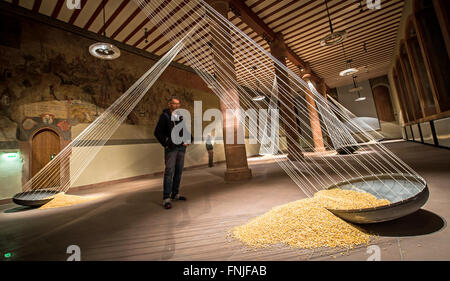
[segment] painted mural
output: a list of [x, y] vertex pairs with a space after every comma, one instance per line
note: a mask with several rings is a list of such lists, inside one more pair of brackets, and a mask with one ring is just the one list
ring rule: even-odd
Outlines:
[[[91, 123], [138, 79], [154, 62], [135, 55], [129, 55], [126, 59], [111, 61], [103, 61], [90, 56], [87, 48], [78, 48], [73, 54], [67, 51], [73, 49], [72, 44], [83, 45], [77, 37], [69, 36], [60, 30], [62, 38], [56, 38], [56, 44], [49, 44], [49, 38], [36, 36], [25, 32], [22, 36], [22, 48], [16, 49], [0, 45], [0, 73], [4, 74], [0, 80], [0, 141], [8, 141], [15, 140], [24, 141], [28, 140], [32, 132], [40, 127], [47, 126], [53, 127], [63, 134], [65, 139], [71, 139], [70, 127], [82, 123]], [[154, 127], [160, 114], [167, 104], [167, 99], [171, 96], [177, 96], [183, 103], [183, 107], [193, 112], [194, 98], [206, 95], [196, 90], [188, 89], [161, 81], [157, 81], [132, 112], [126, 120], [126, 124]], [[89, 46], [90, 41], [85, 44]]]

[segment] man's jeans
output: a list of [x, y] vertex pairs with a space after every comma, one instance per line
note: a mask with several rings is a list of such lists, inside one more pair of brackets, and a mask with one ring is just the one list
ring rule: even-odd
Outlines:
[[178, 147], [173, 148], [165, 149], [165, 166], [163, 186], [164, 188], [163, 195], [163, 199], [170, 198], [171, 192], [174, 197], [179, 191], [179, 187], [181, 179], [182, 172], [184, 165], [184, 158], [186, 149], [186, 146]]

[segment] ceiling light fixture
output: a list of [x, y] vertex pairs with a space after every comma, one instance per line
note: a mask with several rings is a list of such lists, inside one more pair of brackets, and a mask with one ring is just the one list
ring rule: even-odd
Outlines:
[[359, 70], [355, 68], [350, 68], [352, 67], [348, 68], [340, 72], [339, 75], [342, 77], [349, 76], [354, 74], [358, 72]]
[[350, 89], [349, 92], [352, 93], [361, 91], [361, 90], [364, 88], [360, 86], [358, 87], [354, 86], [356, 87]]
[[346, 37], [347, 36], [347, 32], [345, 30], [339, 31], [334, 32], [327, 3], [327, 0], [325, 0], [325, 4], [328, 17], [329, 21], [330, 30], [330, 34], [326, 36], [320, 40], [320, 45], [323, 46], [332, 46], [342, 42]]
[[357, 98], [353, 101], [357, 102], [366, 100], [366, 97], [361, 97], [360, 91], [363, 89], [362, 87], [357, 85], [356, 80], [356, 76], [354, 76], [352, 77], [353, 81], [353, 85], [355, 86], [348, 91], [351, 93], [357, 92], [358, 94], [358, 98]]
[[352, 67], [351, 62], [352, 64], [352, 59], [347, 59], [347, 58], [344, 45], [342, 42], [342, 47], [346, 65], [346, 69], [340, 72], [339, 74], [341, 77], [350, 76], [348, 75], [353, 75], [359, 71], [359, 69]]
[[[97, 58], [105, 60], [112, 60], [117, 58], [120, 57], [120, 51], [117, 47], [110, 43], [102, 42], [98, 42], [89, 46], [89, 51], [91, 55]], [[105, 0], [103, 0], [103, 26], [105, 26], [105, 4], [106, 6]], [[105, 27], [103, 34], [103, 35], [106, 39], [106, 29]]]
[[265, 99], [265, 96], [259, 95], [254, 97], [251, 99], [254, 101], [260, 101]]

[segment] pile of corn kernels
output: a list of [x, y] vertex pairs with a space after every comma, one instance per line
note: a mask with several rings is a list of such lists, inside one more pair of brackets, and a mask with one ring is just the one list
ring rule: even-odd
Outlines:
[[69, 206], [85, 202], [92, 200], [92, 198], [83, 197], [74, 195], [69, 195], [61, 192], [55, 195], [52, 200], [38, 208], [41, 209], [48, 209], [62, 207]]
[[373, 195], [369, 193], [365, 192], [359, 192], [352, 190], [345, 190], [337, 188], [327, 190], [322, 190], [314, 194], [314, 198], [318, 204], [326, 208], [339, 210], [340, 209], [346, 210], [361, 209], [366, 208], [377, 207], [390, 204], [389, 200], [385, 199], [378, 199]]
[[306, 248], [310, 249], [324, 247], [328, 247], [333, 248], [338, 247], [351, 248], [357, 245], [366, 244], [370, 242], [371, 235], [364, 232], [359, 228], [341, 219], [330, 212], [325, 208], [336, 209], [347, 209], [364, 208], [384, 205], [389, 204], [389, 200], [379, 200], [371, 194], [338, 189], [324, 190], [316, 193], [314, 197], [300, 200], [276, 207], [264, 214], [249, 221], [247, 224], [233, 228], [230, 232], [231, 237], [239, 240], [248, 246], [257, 248], [282, 243], [295, 248]]

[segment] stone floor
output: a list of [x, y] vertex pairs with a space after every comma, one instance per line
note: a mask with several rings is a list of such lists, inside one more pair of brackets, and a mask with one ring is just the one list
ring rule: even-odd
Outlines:
[[[224, 163], [211, 168], [200, 168], [187, 171], [183, 174], [182, 190], [189, 200], [185, 202], [174, 202], [172, 210], [165, 210], [161, 207], [162, 187], [162, 176], [72, 192], [79, 195], [97, 195], [98, 199], [86, 203], [68, 207], [44, 210], [23, 208], [11, 203], [0, 206], [0, 258], [5, 260], [4, 254], [11, 253], [11, 260], [65, 260], [70, 256], [66, 252], [69, 245], [80, 246], [82, 260], [367, 260], [371, 254], [366, 244], [348, 251], [340, 249], [300, 250], [281, 245], [259, 250], [250, 250], [226, 236], [228, 230], [279, 205], [305, 197], [298, 188], [275, 162], [249, 161], [254, 176], [252, 180], [243, 183], [227, 184], [223, 182]], [[450, 218], [450, 150], [409, 142], [394, 142], [385, 145], [420, 174], [428, 183], [431, 197], [422, 209], [406, 217], [389, 222], [366, 226], [368, 230], [381, 234], [372, 243], [380, 248], [381, 260], [450, 260], [450, 234], [445, 222]]]

